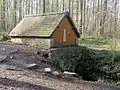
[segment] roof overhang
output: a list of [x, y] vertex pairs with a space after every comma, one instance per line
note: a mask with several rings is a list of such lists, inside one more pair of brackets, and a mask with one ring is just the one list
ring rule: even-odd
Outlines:
[[49, 38], [53, 38], [51, 37], [47, 37], [43, 36], [45, 37], [39, 36], [10, 36], [8, 37], [15, 38], [44, 38], [48, 39]]

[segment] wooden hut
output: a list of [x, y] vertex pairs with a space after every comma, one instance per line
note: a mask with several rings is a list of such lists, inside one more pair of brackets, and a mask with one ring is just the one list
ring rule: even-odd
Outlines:
[[80, 36], [80, 35], [75, 26], [68, 12], [63, 12], [61, 13], [48, 13], [41, 15], [28, 15], [23, 18], [10, 33], [9, 36], [10, 38], [11, 36], [11, 41], [17, 43], [21, 43], [30, 45], [39, 47], [44, 49], [48, 49], [52, 47], [59, 47], [66, 46], [77, 45], [76, 41]]

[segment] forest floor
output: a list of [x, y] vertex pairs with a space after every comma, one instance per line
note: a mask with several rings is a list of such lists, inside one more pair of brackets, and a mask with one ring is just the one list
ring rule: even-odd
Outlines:
[[[32, 52], [30, 51], [32, 51], [30, 47], [25, 45], [12, 44], [8, 43], [1, 43], [0, 46], [0, 90], [120, 90], [120, 87], [118, 87], [114, 85], [100, 84], [96, 82], [91, 82], [80, 80], [77, 78], [73, 76], [65, 75], [61, 74], [60, 76], [57, 76], [49, 74], [43, 73], [42, 70], [47, 67], [51, 67], [52, 68], [50, 65], [42, 62], [43, 60], [44, 62], [45, 58], [38, 55]], [[25, 67], [30, 64], [36, 64], [38, 65], [37, 68], [33, 69], [29, 69]]]

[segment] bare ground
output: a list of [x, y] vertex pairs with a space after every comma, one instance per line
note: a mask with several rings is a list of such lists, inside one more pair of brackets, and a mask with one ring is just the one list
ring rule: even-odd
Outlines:
[[[81, 80], [76, 79], [78, 78], [72, 77], [72, 76], [68, 78], [68, 76], [64, 77], [60, 76], [59, 77], [43, 73], [42, 74], [42, 69], [46, 67], [50, 67], [50, 66], [41, 62], [41, 61], [45, 59], [45, 58], [37, 56], [39, 55], [35, 55], [31, 52], [32, 50], [32, 49], [25, 45], [11, 44], [6, 44], [1, 43], [0, 46], [0, 52], [1, 60], [4, 59], [1, 63], [0, 61], [0, 90], [120, 90], [120, 88], [113, 85], [99, 84], [100, 83], [89, 82]], [[38, 64], [38, 65], [37, 69], [30, 70], [26, 69], [26, 65], [34, 63]]]

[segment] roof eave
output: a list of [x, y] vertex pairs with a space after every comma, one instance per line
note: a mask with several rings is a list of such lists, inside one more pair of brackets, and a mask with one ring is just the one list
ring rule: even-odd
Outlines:
[[15, 38], [53, 38], [50, 36], [10, 36], [8, 37]]

